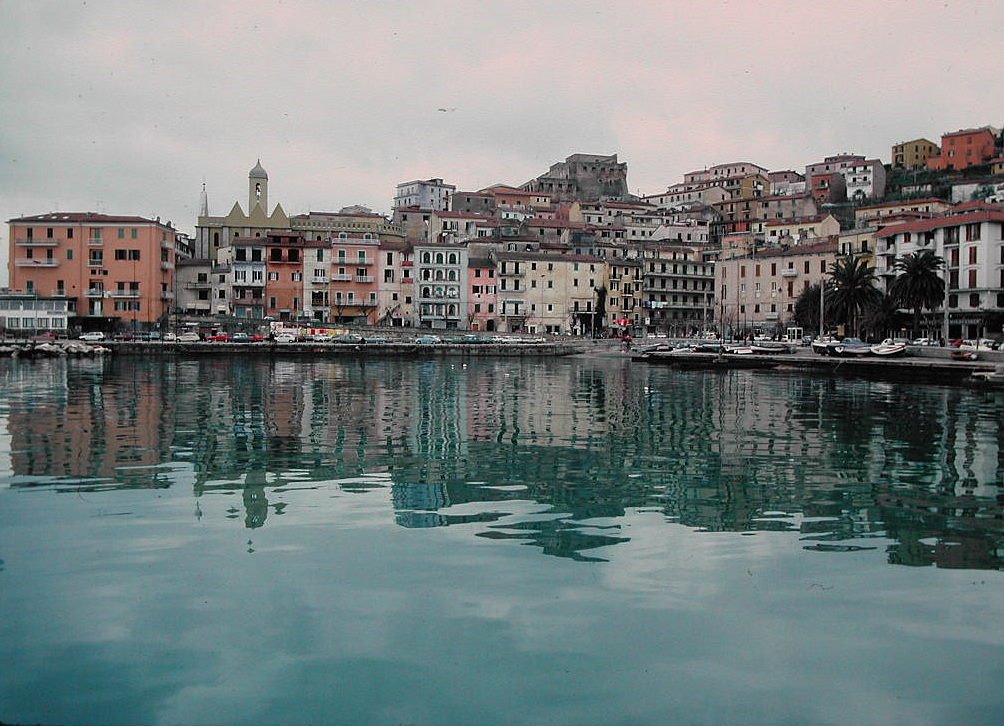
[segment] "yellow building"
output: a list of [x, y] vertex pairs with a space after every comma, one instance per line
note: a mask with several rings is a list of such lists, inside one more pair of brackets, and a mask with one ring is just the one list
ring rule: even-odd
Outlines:
[[893, 168], [912, 169], [925, 169], [929, 158], [938, 156], [940, 150], [938, 145], [924, 138], [914, 139], [914, 140], [901, 142], [892, 146], [892, 152], [891, 156]]

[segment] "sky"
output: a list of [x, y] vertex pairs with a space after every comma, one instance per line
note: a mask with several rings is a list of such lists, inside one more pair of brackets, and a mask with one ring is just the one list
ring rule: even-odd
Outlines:
[[[206, 184], [212, 214], [225, 214], [236, 200], [247, 206], [247, 174], [259, 157], [270, 178], [270, 205], [280, 201], [287, 213], [333, 211], [354, 203], [388, 214], [397, 182], [438, 177], [467, 191], [498, 183], [521, 184], [572, 153], [616, 154], [626, 163], [632, 193], [657, 194], [691, 170], [740, 159], [774, 169], [796, 168], [846, 150], [888, 161], [892, 143], [974, 126], [1004, 124], [1000, 45], [1004, 3], [993, 1], [705, 2], [557, 1], [461, 2], [228, 1], [0, 0], [0, 213], [5, 219], [54, 211], [85, 211], [160, 217], [186, 233], [194, 230], [202, 184]], [[3, 225], [0, 251], [6, 264], [7, 228]]]

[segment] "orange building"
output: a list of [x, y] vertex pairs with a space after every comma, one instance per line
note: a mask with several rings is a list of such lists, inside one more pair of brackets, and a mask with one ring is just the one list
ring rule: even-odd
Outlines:
[[302, 234], [290, 233], [268, 233], [266, 239], [265, 253], [266, 259], [266, 278], [264, 290], [266, 315], [278, 320], [288, 321], [295, 320], [303, 314], [305, 294], [304, 287], [304, 260], [308, 244], [313, 248], [321, 248], [327, 245], [323, 242], [305, 242]]
[[989, 163], [996, 155], [996, 135], [993, 129], [989, 127], [962, 130], [942, 135], [941, 154], [928, 159], [927, 165], [930, 170], [958, 170]]
[[79, 326], [110, 331], [118, 329], [142, 330], [155, 328], [166, 319], [173, 302], [175, 258], [175, 231], [169, 224], [136, 216], [116, 216], [93, 213], [51, 213], [9, 220], [9, 283], [11, 287], [44, 296], [64, 296], [69, 298]]

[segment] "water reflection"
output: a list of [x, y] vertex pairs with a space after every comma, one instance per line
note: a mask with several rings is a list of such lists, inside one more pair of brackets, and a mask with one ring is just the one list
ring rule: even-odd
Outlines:
[[295, 507], [304, 488], [333, 487], [350, 493], [387, 489], [397, 525], [414, 528], [472, 524], [476, 537], [524, 542], [547, 554], [578, 559], [603, 559], [590, 551], [630, 539], [619, 523], [630, 510], [661, 511], [668, 521], [704, 531], [791, 531], [812, 551], [837, 552], [882, 545], [892, 564], [999, 569], [1003, 561], [1001, 396], [953, 388], [740, 372], [726, 374], [682, 373], [611, 360], [491, 361], [472, 362], [347, 360], [307, 362], [266, 358], [225, 359], [2, 362], [0, 414], [6, 421], [10, 450], [8, 486], [73, 492], [192, 486], [197, 503], [202, 497], [239, 494], [225, 514], [254, 530]]

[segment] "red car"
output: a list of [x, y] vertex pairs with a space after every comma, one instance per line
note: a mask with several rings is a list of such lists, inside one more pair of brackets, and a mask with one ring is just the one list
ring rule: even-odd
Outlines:
[[211, 342], [231, 342], [231, 335], [228, 333], [217, 333], [210, 336], [206, 339]]

